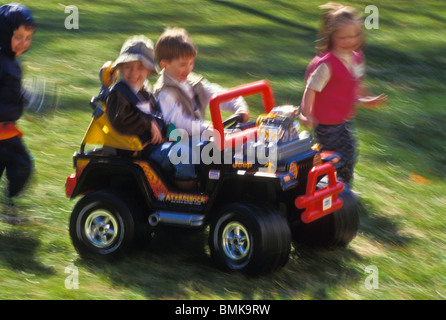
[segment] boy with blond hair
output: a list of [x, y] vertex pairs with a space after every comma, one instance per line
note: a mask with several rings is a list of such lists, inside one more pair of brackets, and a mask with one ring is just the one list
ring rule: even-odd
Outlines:
[[[193, 73], [195, 59], [198, 51], [186, 30], [181, 28], [167, 28], [157, 41], [155, 48], [155, 54], [159, 64], [162, 69], [160, 76], [154, 87], [154, 93], [158, 98], [164, 118], [167, 124], [174, 124], [176, 128], [180, 128], [186, 130], [190, 136], [192, 133], [192, 121], [200, 121], [200, 134], [208, 128], [208, 124], [205, 120], [205, 111], [212, 95], [217, 92], [225, 90], [217, 84], [211, 83], [199, 75]], [[248, 106], [242, 97], [232, 100], [221, 105], [222, 109], [238, 114], [242, 114], [245, 123], [249, 118]]]
[[[220, 86], [210, 82], [193, 72], [195, 60], [198, 51], [186, 30], [182, 28], [168, 28], [162, 33], [155, 46], [155, 54], [161, 69], [160, 76], [154, 87], [154, 94], [158, 99], [165, 123], [177, 129], [185, 130], [190, 137], [193, 132], [192, 128], [198, 125], [200, 136], [209, 126], [209, 122], [205, 120], [205, 111], [213, 94], [225, 90]], [[201, 164], [193, 164], [190, 157], [188, 163], [180, 163], [174, 166], [176, 184], [184, 189], [195, 189], [197, 181], [197, 172]], [[245, 123], [249, 118], [248, 107], [244, 99], [240, 97], [221, 104], [222, 110], [231, 111], [236, 114], [241, 114]], [[189, 156], [193, 158], [193, 153], [196, 149], [193, 145], [189, 145]], [[170, 150], [167, 157], [171, 158]]]

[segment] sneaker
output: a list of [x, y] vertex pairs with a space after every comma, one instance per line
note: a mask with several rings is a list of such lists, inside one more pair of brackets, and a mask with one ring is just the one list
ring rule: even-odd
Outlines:
[[1, 215], [0, 214], [0, 219], [4, 222], [13, 225], [18, 225], [27, 222], [27, 220], [25, 217], [21, 217], [18, 215], [18, 211], [16, 205], [12, 199], [7, 199], [4, 209]]

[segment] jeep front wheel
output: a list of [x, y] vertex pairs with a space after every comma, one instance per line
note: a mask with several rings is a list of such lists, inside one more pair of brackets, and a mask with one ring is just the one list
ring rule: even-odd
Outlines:
[[133, 241], [135, 233], [134, 219], [126, 202], [117, 197], [115, 194], [100, 191], [89, 194], [80, 200], [75, 206], [70, 217], [70, 235], [75, 248], [81, 256], [89, 256], [96, 255], [106, 257], [114, 257], [125, 252]]
[[211, 225], [209, 239], [209, 243], [212, 259], [221, 267], [226, 270], [234, 271], [239, 270], [254, 274], [259, 274], [269, 272], [286, 264], [290, 250], [291, 240], [290, 231], [286, 219], [280, 211], [272, 208], [256, 206], [252, 204], [237, 203], [230, 205], [223, 209], [215, 222]]

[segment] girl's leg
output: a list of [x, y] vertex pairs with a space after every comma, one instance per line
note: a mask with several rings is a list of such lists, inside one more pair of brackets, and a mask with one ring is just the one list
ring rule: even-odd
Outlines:
[[352, 183], [355, 161], [356, 142], [352, 130], [352, 125], [348, 123], [336, 125], [319, 125], [315, 130], [316, 137], [321, 145], [321, 150], [338, 152], [341, 156], [341, 161], [345, 164], [336, 170], [338, 177], [348, 184]]

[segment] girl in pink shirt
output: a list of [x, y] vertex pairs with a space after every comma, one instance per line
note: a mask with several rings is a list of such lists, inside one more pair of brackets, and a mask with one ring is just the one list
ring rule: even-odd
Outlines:
[[335, 151], [341, 155], [344, 165], [338, 169], [338, 177], [348, 184], [352, 182], [356, 148], [351, 120], [356, 112], [356, 105], [360, 105], [366, 108], [377, 108], [386, 103], [387, 98], [384, 94], [376, 97], [367, 96], [367, 90], [363, 85], [363, 81], [365, 67], [362, 52], [359, 50], [363, 42], [362, 21], [354, 8], [334, 3], [330, 3], [320, 7], [326, 10], [322, 17], [322, 25], [318, 47], [319, 53], [308, 66], [306, 74], [306, 86], [302, 101], [302, 110], [301, 121], [305, 126], [315, 129], [315, 135], [323, 150]]

